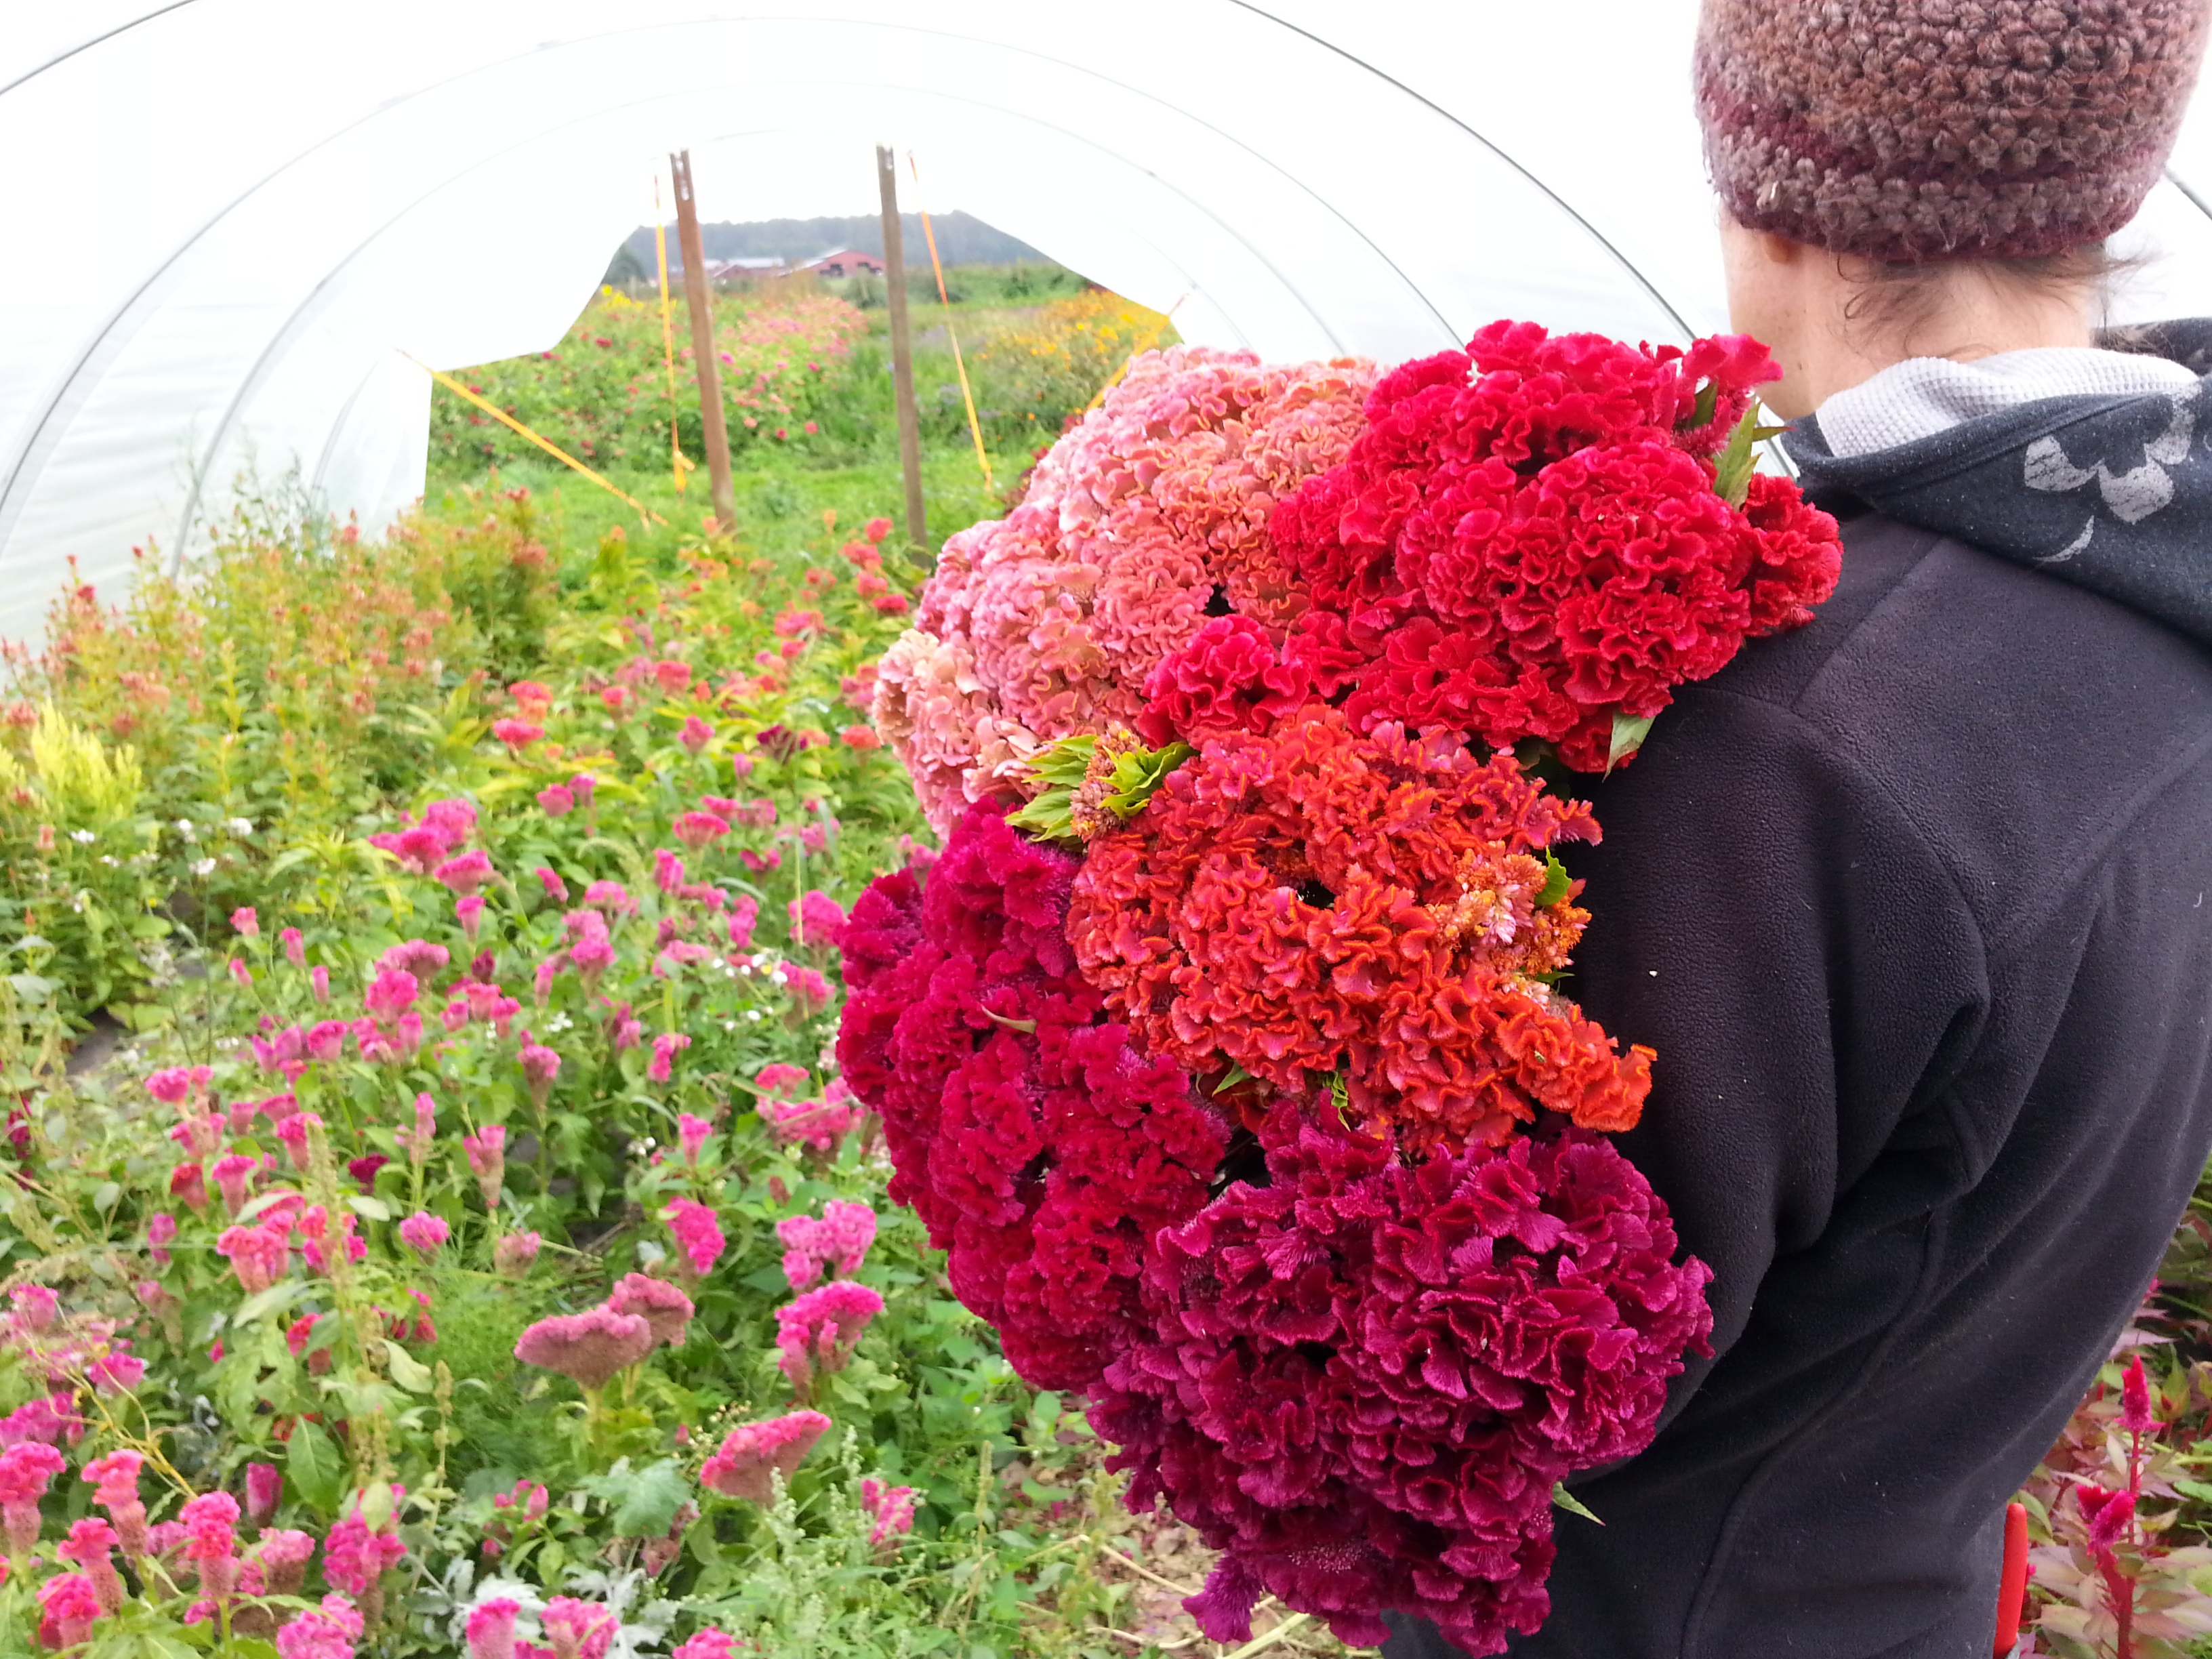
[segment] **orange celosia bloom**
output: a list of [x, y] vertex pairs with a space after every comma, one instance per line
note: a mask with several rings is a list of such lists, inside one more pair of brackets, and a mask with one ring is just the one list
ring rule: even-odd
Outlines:
[[1304, 1098], [1327, 1073], [1340, 1073], [1352, 1111], [1392, 1120], [1409, 1151], [1501, 1143], [1544, 1107], [1589, 1128], [1616, 1132], [1634, 1125], [1649, 1088], [1650, 1048], [1620, 1054], [1603, 1030], [1550, 988], [1588, 921], [1568, 884], [1545, 905], [1552, 843], [1600, 835], [1587, 805], [1552, 798], [1504, 752], [1481, 763], [1452, 738], [1413, 739], [1392, 725], [1361, 737], [1336, 710], [1315, 706], [1264, 734], [1224, 736], [1174, 774], [1136, 820], [1092, 842], [1068, 915], [1067, 934], [1085, 974], [1146, 1045], [1207, 1079], [1241, 1066], [1267, 1091]]

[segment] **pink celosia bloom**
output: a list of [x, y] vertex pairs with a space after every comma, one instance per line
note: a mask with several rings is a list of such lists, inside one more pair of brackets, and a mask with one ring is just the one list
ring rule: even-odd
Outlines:
[[465, 896], [473, 893], [478, 886], [493, 879], [496, 873], [487, 855], [480, 849], [471, 850], [440, 865], [432, 872], [432, 878], [457, 894]]
[[695, 811], [679, 815], [673, 823], [672, 833], [687, 849], [696, 854], [714, 840], [730, 832], [728, 823], [711, 812]]
[[549, 816], [556, 817], [565, 816], [576, 807], [574, 793], [568, 788], [556, 782], [538, 793], [536, 799], [542, 811]]
[[535, 1042], [526, 1030], [519, 1057], [533, 1102], [542, 1109], [548, 1099], [561, 1066], [561, 1057], [556, 1051]]
[[807, 823], [799, 830], [799, 838], [805, 850], [811, 854], [819, 854], [827, 852], [827, 829], [819, 823]]
[[684, 884], [685, 870], [684, 860], [665, 848], [657, 848], [654, 854], [656, 884], [663, 893], [673, 892]]
[[666, 1219], [694, 1277], [703, 1277], [711, 1271], [726, 1243], [712, 1207], [689, 1199], [677, 1199], [667, 1206]]
[[400, 1222], [398, 1230], [400, 1238], [426, 1262], [432, 1261], [450, 1236], [450, 1226], [445, 1220], [427, 1212], [418, 1211]]
[[502, 1235], [494, 1242], [493, 1253], [495, 1271], [507, 1278], [521, 1278], [528, 1273], [539, 1251], [541, 1237], [537, 1231], [530, 1231]]
[[28, 1283], [15, 1286], [9, 1293], [11, 1310], [8, 1323], [19, 1334], [38, 1334], [52, 1329], [58, 1322], [59, 1309], [58, 1294], [49, 1286]]
[[643, 1358], [655, 1344], [652, 1327], [641, 1315], [620, 1314], [604, 1305], [575, 1315], [558, 1316], [539, 1321], [523, 1332], [513, 1352], [524, 1363], [562, 1373], [589, 1390], [602, 1389], [617, 1372]]
[[329, 970], [326, 966], [318, 965], [312, 969], [310, 974], [312, 994], [318, 1003], [326, 1004], [329, 1000]]
[[112, 1563], [112, 1552], [120, 1540], [117, 1531], [106, 1522], [88, 1516], [74, 1522], [65, 1541], [57, 1547], [56, 1556], [81, 1568], [92, 1585], [101, 1613], [111, 1615], [122, 1609], [126, 1590]]
[[426, 982], [451, 962], [450, 953], [445, 946], [417, 938], [391, 947], [378, 958], [375, 966], [380, 969], [391, 969], [406, 972]]
[[867, 1204], [833, 1199], [826, 1203], [821, 1218], [796, 1215], [778, 1221], [777, 1237], [785, 1245], [784, 1270], [793, 1291], [805, 1291], [821, 1279], [826, 1267], [848, 1279], [859, 1272], [876, 1235], [878, 1217]]
[[54, 1647], [75, 1647], [88, 1642], [102, 1610], [93, 1582], [82, 1573], [66, 1573], [50, 1579], [40, 1584], [38, 1594], [42, 1617], [42, 1632], [51, 1631]]
[[690, 1047], [691, 1040], [688, 1035], [678, 1033], [661, 1033], [653, 1037], [653, 1057], [648, 1066], [647, 1075], [650, 1080], [665, 1083], [671, 1079], [673, 1054]]
[[397, 968], [380, 968], [364, 998], [364, 1006], [380, 1022], [387, 1023], [402, 1012], [411, 1008], [420, 994], [421, 983], [414, 974]]
[[[310, 1206], [300, 1217], [300, 1231], [307, 1237], [301, 1250], [309, 1265], [318, 1272], [328, 1272], [325, 1246], [330, 1218], [321, 1206]], [[357, 1236], [356, 1216], [349, 1211], [339, 1214], [337, 1234], [351, 1261], [357, 1261], [366, 1257], [366, 1241]]]
[[165, 1212], [156, 1212], [149, 1220], [147, 1235], [149, 1255], [157, 1265], [165, 1267], [171, 1264], [171, 1254], [166, 1248], [177, 1236], [178, 1224], [173, 1215]]
[[241, 907], [233, 911], [230, 920], [234, 930], [241, 936], [251, 939], [258, 936], [259, 929], [256, 910], [252, 907]]
[[678, 1133], [684, 1157], [687, 1164], [696, 1167], [705, 1142], [711, 1132], [712, 1125], [706, 1120], [687, 1112], [678, 1115]]
[[730, 949], [735, 953], [750, 951], [759, 908], [757, 901], [749, 896], [741, 896], [735, 903], [727, 924], [727, 938]]
[[618, 1619], [611, 1608], [564, 1595], [551, 1598], [539, 1616], [541, 1628], [552, 1645], [552, 1659], [603, 1659], [618, 1628]]
[[700, 1470], [702, 1485], [723, 1495], [766, 1504], [773, 1500], [771, 1471], [788, 1480], [831, 1422], [828, 1417], [811, 1410], [798, 1410], [773, 1419], [742, 1425], [730, 1431], [717, 1451], [709, 1456]]
[[181, 1307], [180, 1301], [156, 1279], [141, 1279], [133, 1284], [133, 1292], [141, 1304], [159, 1320], [166, 1322], [171, 1314]]
[[818, 890], [809, 890], [800, 900], [787, 902], [787, 911], [794, 941], [811, 945], [835, 945], [847, 921], [845, 909], [827, 894]]
[[866, 1328], [884, 1306], [880, 1294], [852, 1280], [836, 1280], [805, 1293], [778, 1310], [779, 1366], [802, 1398], [810, 1392], [816, 1374], [839, 1371], [848, 1363]]
[[675, 1285], [637, 1273], [625, 1274], [617, 1284], [605, 1305], [616, 1314], [635, 1314], [646, 1319], [657, 1343], [672, 1347], [683, 1346], [688, 1322], [696, 1311], [691, 1298]]
[[802, 1012], [811, 1015], [820, 1012], [829, 1006], [834, 993], [825, 977], [816, 969], [789, 963], [779, 963], [771, 977], [788, 992]]
[[581, 772], [572, 776], [568, 784], [580, 807], [589, 807], [592, 803], [596, 785], [595, 775], [587, 772]]
[[426, 1164], [434, 1146], [436, 1138], [435, 1103], [426, 1091], [418, 1091], [413, 1104], [413, 1124], [411, 1128], [401, 1127], [392, 1132], [395, 1143], [408, 1155], [410, 1164], [419, 1166]]
[[702, 1629], [672, 1650], [670, 1659], [738, 1659], [740, 1648], [750, 1645], [712, 1626]]
[[276, 1632], [276, 1644], [280, 1659], [356, 1659], [356, 1643], [364, 1632], [364, 1619], [342, 1595], [326, 1594], [319, 1609], [306, 1609]]
[[137, 1491], [143, 1455], [133, 1450], [118, 1450], [85, 1464], [80, 1478], [94, 1486], [94, 1501], [107, 1510], [127, 1555], [144, 1556], [150, 1548], [146, 1513]]
[[547, 898], [556, 903], [567, 903], [570, 895], [565, 883], [559, 874], [549, 867], [539, 866], [535, 872]]
[[258, 1158], [244, 1154], [231, 1153], [220, 1159], [215, 1165], [212, 1174], [228, 1208], [234, 1213], [243, 1208], [247, 1200], [246, 1178], [260, 1167]]
[[455, 915], [467, 939], [473, 942], [477, 939], [486, 902], [483, 896], [473, 894], [456, 900]]
[[730, 757], [734, 779], [742, 783], [755, 769], [756, 763], [750, 756], [737, 752]]
[[702, 718], [695, 714], [687, 718], [678, 734], [678, 741], [690, 753], [696, 755], [711, 741], [714, 734], [714, 727]]
[[514, 1626], [521, 1607], [510, 1598], [497, 1598], [483, 1603], [470, 1613], [465, 1630], [470, 1659], [518, 1659]]
[[849, 748], [862, 751], [877, 750], [883, 746], [883, 739], [874, 728], [867, 725], [856, 723], [842, 728], [839, 734], [841, 740]]
[[864, 1478], [861, 1484], [861, 1504], [872, 1520], [870, 1544], [879, 1550], [891, 1544], [899, 1536], [911, 1532], [916, 1498], [915, 1488], [905, 1486], [890, 1486], [872, 1476]]
[[[349, 1034], [350, 1027], [347, 1022], [332, 1019], [320, 1021], [305, 1032], [302, 1042], [310, 1059], [326, 1063], [340, 1057], [345, 1038]], [[318, 968], [318, 973], [327, 971]]]
[[281, 931], [279, 936], [280, 944], [286, 957], [295, 967], [305, 965], [303, 939], [300, 928], [288, 927]]
[[315, 1541], [308, 1533], [293, 1528], [272, 1528], [264, 1532], [252, 1553], [251, 1561], [261, 1570], [265, 1593], [278, 1595], [297, 1595], [304, 1581], [306, 1566], [315, 1549]]
[[404, 1487], [394, 1485], [392, 1512], [380, 1529], [372, 1532], [362, 1514], [357, 1498], [350, 1513], [330, 1528], [324, 1540], [324, 1577], [334, 1586], [357, 1598], [369, 1591], [386, 1571], [397, 1565], [405, 1554], [405, 1547], [393, 1533]]
[[136, 1389], [143, 1381], [147, 1368], [145, 1361], [125, 1351], [129, 1346], [126, 1340], [115, 1339], [109, 1352], [89, 1359], [85, 1367], [86, 1376], [96, 1393], [110, 1398]]
[[791, 1098], [808, 1085], [811, 1074], [803, 1068], [777, 1061], [763, 1067], [755, 1076], [754, 1082], [758, 1090], [769, 1097]]
[[585, 891], [584, 904], [610, 915], [631, 913], [636, 909], [636, 902], [622, 883], [609, 878], [592, 882]]
[[169, 1104], [179, 1104], [204, 1091], [212, 1080], [212, 1069], [204, 1066], [168, 1068], [154, 1073], [145, 1079], [146, 1089], [157, 1099]]
[[234, 981], [241, 987], [250, 987], [253, 981], [253, 976], [250, 969], [244, 961], [237, 957], [230, 957], [227, 963], [228, 972]]
[[630, 1004], [624, 1002], [614, 1006], [609, 1022], [610, 1041], [615, 1051], [620, 1053], [640, 1045], [643, 1040], [642, 1022], [633, 1017]]
[[176, 1166], [170, 1178], [168, 1191], [170, 1195], [184, 1203], [196, 1213], [204, 1213], [209, 1204], [202, 1165], [197, 1162], [187, 1162]]
[[219, 1602], [228, 1599], [234, 1592], [237, 1575], [235, 1526], [240, 1512], [237, 1500], [226, 1492], [214, 1492], [194, 1498], [184, 1504], [177, 1517], [185, 1528], [184, 1554], [198, 1566], [202, 1594]]
[[566, 958], [566, 952], [556, 952], [538, 964], [533, 974], [533, 1000], [541, 1007], [549, 1001], [553, 984]]
[[488, 1212], [496, 1212], [503, 1182], [504, 1149], [507, 1130], [503, 1124], [489, 1124], [472, 1135], [464, 1134], [463, 1142], [471, 1172], [476, 1178]]
[[295, 1170], [306, 1170], [308, 1162], [310, 1131], [323, 1125], [319, 1114], [301, 1110], [288, 1116], [276, 1125], [275, 1133], [285, 1147]]
[[544, 728], [540, 726], [516, 719], [507, 718], [495, 721], [490, 727], [491, 736], [514, 750], [526, 748], [544, 738]]
[[282, 1496], [283, 1479], [280, 1472], [271, 1464], [249, 1461], [246, 1473], [246, 1511], [256, 1528], [266, 1527], [275, 1514]]

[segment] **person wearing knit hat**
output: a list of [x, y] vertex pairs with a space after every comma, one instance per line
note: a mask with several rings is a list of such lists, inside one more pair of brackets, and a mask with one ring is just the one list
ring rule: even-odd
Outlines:
[[[1649, 1450], [1574, 1484], [1579, 1515], [1556, 1511], [1548, 1619], [1508, 1649], [1519, 1659], [1982, 1659], [2010, 1648], [1999, 1604], [2006, 1504], [2054, 1442], [2140, 1306], [2212, 1146], [2212, 319], [2100, 329], [2112, 261], [2105, 248], [2159, 179], [2206, 50], [2206, 0], [1705, 0], [1692, 70], [1736, 327], [1768, 344], [1784, 374], [1765, 392], [1808, 493], [1843, 523], [1842, 582], [1808, 628], [1752, 644], [1711, 680], [1686, 687], [1629, 766], [1586, 790], [1606, 836], [1571, 862], [1596, 923], [1577, 953], [1577, 999], [1608, 1031], [1659, 1052], [1644, 1121], [1619, 1141], [1669, 1205], [1685, 1247], [1712, 1267], [1713, 1346], [1678, 1378]], [[1440, 1659], [1458, 1652], [1423, 1620], [1394, 1615], [1386, 1659]]]

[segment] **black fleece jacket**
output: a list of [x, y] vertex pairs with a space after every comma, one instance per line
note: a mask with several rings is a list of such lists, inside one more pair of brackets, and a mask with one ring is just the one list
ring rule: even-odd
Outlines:
[[[1686, 1247], [1714, 1267], [1715, 1359], [1692, 1362], [1648, 1452], [1575, 1487], [1605, 1526], [1560, 1514], [1549, 1623], [1510, 1650], [1520, 1659], [1981, 1659], [1990, 1651], [2003, 1504], [2053, 1440], [2145, 1289], [2212, 1146], [2212, 461], [2200, 434], [2175, 445], [2180, 402], [2212, 410], [2205, 385], [2178, 399], [2064, 399], [1989, 417], [1882, 457], [1836, 463], [1808, 427], [1792, 451], [1846, 518], [1842, 585], [1807, 629], [1753, 645], [1713, 680], [1684, 689], [1630, 768], [1589, 788], [1605, 840], [1575, 862], [1593, 917], [1569, 989], [1616, 1036], [1659, 1053], [1644, 1121], [1620, 1142], [1671, 1206]], [[2020, 528], [2010, 507], [2033, 477], [2030, 449], [2055, 437], [2078, 484], [2159, 462], [2173, 485], [2167, 514], [2125, 521], [2075, 488], [2072, 520]], [[1411, 1621], [1383, 1650], [1394, 1659], [1457, 1652]], [[2137, 529], [2157, 538], [2142, 592], [2130, 591], [2128, 545]], [[2048, 562], [2100, 513], [2090, 560]]]

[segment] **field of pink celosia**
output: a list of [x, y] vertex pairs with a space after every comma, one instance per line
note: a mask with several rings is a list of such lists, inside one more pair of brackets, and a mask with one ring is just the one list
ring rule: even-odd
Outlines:
[[1106, 1511], [1079, 1416], [1018, 1384], [981, 1324], [944, 1294], [920, 1224], [883, 1206], [881, 1139], [830, 1067], [844, 902], [922, 825], [866, 717], [874, 659], [902, 627], [917, 573], [876, 521], [767, 558], [675, 539], [549, 549], [526, 498], [482, 498], [378, 545], [240, 532], [184, 588], [149, 577], [119, 610], [72, 589], [41, 657], [20, 659], [4, 741], [5, 1125], [0, 1210], [0, 1653], [596, 1659], [628, 1655], [1089, 1653], [1126, 1595], [1066, 1546]]

